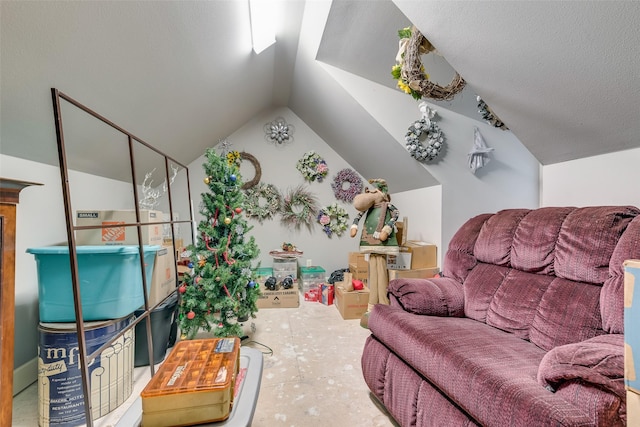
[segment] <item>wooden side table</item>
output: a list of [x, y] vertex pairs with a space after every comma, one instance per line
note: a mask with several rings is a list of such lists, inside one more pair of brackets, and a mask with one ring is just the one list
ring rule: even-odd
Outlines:
[[19, 193], [23, 188], [33, 185], [43, 185], [38, 183], [0, 178], [0, 325], [0, 364], [2, 368], [0, 372], [0, 401], [2, 405], [0, 412], [0, 426], [8, 426], [12, 424], [13, 380], [14, 358], [15, 289], [15, 249], [16, 227], [16, 206], [19, 201]]

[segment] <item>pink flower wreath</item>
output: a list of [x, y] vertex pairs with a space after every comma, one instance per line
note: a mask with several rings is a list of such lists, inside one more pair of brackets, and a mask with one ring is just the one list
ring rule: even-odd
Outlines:
[[[356, 195], [360, 194], [363, 189], [363, 184], [361, 178], [354, 170], [347, 168], [340, 170], [334, 178], [331, 185], [336, 199], [350, 203], [352, 202]], [[348, 184], [346, 188], [344, 184]]]

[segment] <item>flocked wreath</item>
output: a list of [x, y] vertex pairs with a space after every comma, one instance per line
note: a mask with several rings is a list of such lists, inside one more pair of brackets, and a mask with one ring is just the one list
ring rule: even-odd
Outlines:
[[419, 161], [429, 161], [435, 159], [440, 153], [444, 145], [444, 135], [442, 131], [436, 123], [434, 119], [436, 111], [427, 106], [423, 101], [418, 105], [422, 113], [422, 117], [411, 124], [405, 136], [405, 141], [407, 150], [413, 158]]
[[297, 162], [296, 167], [302, 174], [306, 181], [313, 182], [313, 181], [322, 182], [328, 173], [329, 169], [324, 159], [318, 155], [315, 151], [309, 151]]
[[310, 229], [315, 219], [315, 214], [318, 210], [318, 203], [316, 197], [301, 185], [294, 189], [288, 191], [283, 200], [281, 212], [281, 221], [284, 226], [299, 229], [304, 226]]
[[339, 173], [335, 176], [331, 185], [336, 199], [347, 202], [352, 202], [356, 195], [360, 194], [363, 188], [363, 184], [359, 175], [353, 170], [349, 168], [345, 168], [338, 172]]
[[[274, 185], [261, 182], [245, 191], [244, 212], [247, 217], [255, 218], [261, 221], [272, 218], [281, 209], [282, 197], [279, 191]], [[261, 200], [266, 200], [266, 204], [261, 204]]]
[[410, 94], [413, 98], [418, 100], [424, 97], [436, 100], [451, 100], [455, 95], [463, 90], [466, 84], [465, 80], [456, 72], [451, 82], [446, 86], [441, 86], [429, 80], [429, 75], [425, 73], [423, 65], [420, 58], [422, 54], [437, 51], [432, 44], [413, 26], [398, 31], [398, 35], [401, 39], [399, 44], [400, 48], [396, 58], [397, 64], [393, 66], [391, 73], [394, 79], [398, 80], [398, 85], [405, 93]]
[[347, 211], [336, 203], [335, 203], [323, 208], [318, 212], [317, 219], [318, 223], [322, 226], [323, 231], [330, 237], [334, 234], [340, 236], [347, 229], [349, 217]]

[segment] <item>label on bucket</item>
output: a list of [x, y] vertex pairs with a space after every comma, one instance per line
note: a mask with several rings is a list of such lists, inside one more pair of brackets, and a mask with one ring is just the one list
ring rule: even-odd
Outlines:
[[[86, 423], [81, 367], [79, 360], [79, 347], [74, 323], [48, 324], [41, 324], [39, 328], [38, 389], [39, 403], [38, 401], [39, 426], [46, 427], [50, 425], [63, 426], [78, 426]], [[134, 329], [130, 329], [120, 336], [98, 356], [89, 362], [90, 390], [93, 419], [106, 415], [123, 403], [130, 396], [133, 387]], [[85, 335], [87, 355], [93, 352], [120, 332], [133, 321], [134, 316], [123, 319], [85, 324]]]

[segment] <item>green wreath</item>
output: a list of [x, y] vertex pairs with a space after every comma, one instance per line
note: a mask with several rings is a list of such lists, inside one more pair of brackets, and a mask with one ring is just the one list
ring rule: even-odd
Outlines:
[[317, 221], [322, 227], [323, 231], [330, 237], [334, 234], [340, 236], [347, 229], [349, 217], [347, 211], [336, 203], [335, 203], [323, 208], [318, 212]]
[[296, 189], [289, 190], [288, 194], [284, 196], [281, 213], [281, 220], [284, 226], [300, 229], [304, 224], [309, 230], [315, 219], [315, 214], [318, 210], [318, 203], [315, 196], [302, 186], [298, 186]]
[[[246, 216], [251, 218], [255, 218], [260, 221], [271, 218], [280, 210], [282, 203], [282, 197], [279, 191], [274, 185], [261, 182], [246, 190], [245, 191], [244, 211]], [[261, 205], [260, 202], [261, 198], [266, 200], [266, 204]]]

